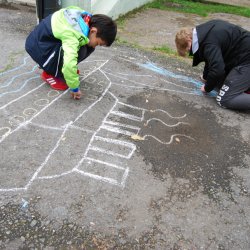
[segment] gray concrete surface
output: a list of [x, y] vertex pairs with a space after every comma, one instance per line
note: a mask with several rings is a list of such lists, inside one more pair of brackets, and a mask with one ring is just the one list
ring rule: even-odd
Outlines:
[[0, 53], [0, 153], [0, 249], [217, 249], [250, 249], [250, 180], [250, 145], [249, 112], [236, 112], [219, 108], [215, 103], [214, 94], [204, 97], [199, 90], [200, 84], [199, 79], [200, 69], [191, 69], [190, 64], [177, 58], [162, 56], [127, 46], [114, 45], [110, 48], [100, 48], [79, 66], [81, 77], [81, 88], [85, 96], [79, 101], [72, 100], [68, 92], [53, 91], [39, 77], [40, 71], [24, 51], [25, 38], [36, 22], [35, 13], [28, 9], [0, 9], [1, 48]]
[[35, 5], [36, 7], [36, 0], [0, 0], [0, 3], [11, 3], [25, 5], [34, 7]]

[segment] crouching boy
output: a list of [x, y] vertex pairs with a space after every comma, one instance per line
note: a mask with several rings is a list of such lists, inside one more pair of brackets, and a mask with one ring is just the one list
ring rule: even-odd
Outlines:
[[96, 46], [110, 46], [115, 39], [117, 31], [116, 23], [108, 16], [100, 14], [92, 15], [75, 6], [71, 6], [60, 10], [42, 20], [29, 35], [26, 40], [25, 49], [32, 58], [43, 70], [41, 77], [44, 80], [54, 89], [59, 90], [65, 90], [70, 88], [71, 94], [74, 99], [80, 99], [81, 96], [79, 74], [77, 64], [85, 59], [94, 51]]
[[200, 90], [205, 93], [212, 91], [214, 89], [219, 89], [219, 91], [216, 99], [218, 104], [224, 108], [240, 110], [250, 110], [250, 97], [249, 93], [250, 89], [250, 32], [240, 27], [222, 20], [212, 20], [192, 28], [182, 28], [176, 35], [175, 42], [179, 55], [184, 56], [188, 53], [193, 56], [193, 66], [197, 66], [201, 62], [205, 62], [202, 79], [204, 83]]

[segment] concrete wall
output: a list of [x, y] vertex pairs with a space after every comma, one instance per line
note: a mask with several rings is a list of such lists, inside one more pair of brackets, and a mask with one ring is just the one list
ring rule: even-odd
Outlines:
[[151, 1], [153, 0], [61, 0], [62, 2], [62, 6], [64, 7], [72, 5], [76, 5], [81, 7], [86, 10], [94, 14], [105, 14], [110, 16], [115, 19], [122, 15]]
[[[125, 14], [130, 11], [136, 8], [140, 7], [145, 4], [152, 1], [153, 0], [57, 0], [57, 1], [61, 1], [63, 7], [74, 5], [78, 6], [92, 13], [97, 14], [105, 14], [110, 16], [114, 19], [118, 18], [121, 15]], [[0, 3], [15, 3], [19, 4], [32, 6], [36, 6], [36, 0], [0, 0]], [[54, 1], [56, 0], [45, 0], [48, 1]]]
[[114, 18], [115, 19], [121, 15], [122, 15], [136, 8], [140, 7], [145, 4], [151, 1], [151, 0], [104, 0], [91, 0], [92, 4], [91, 8], [92, 12], [98, 14], [96, 13], [106, 14]]

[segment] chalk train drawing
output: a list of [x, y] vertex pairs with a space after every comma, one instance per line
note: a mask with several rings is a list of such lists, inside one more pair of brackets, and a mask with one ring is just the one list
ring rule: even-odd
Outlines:
[[[173, 83], [167, 80], [165, 75], [159, 77], [158, 72], [154, 71], [156, 75], [145, 73], [145, 67], [139, 63], [134, 64], [140, 68], [141, 74], [130, 75], [125, 73], [114, 73], [110, 69], [116, 61], [112, 58], [105, 60], [92, 59], [82, 63], [84, 69], [81, 74], [82, 88], [86, 93], [80, 106], [68, 99], [67, 92], [60, 92], [46, 88], [44, 83], [37, 84], [39, 77], [36, 72], [36, 65], [30, 70], [31, 59], [25, 58], [23, 64], [16, 68], [0, 74], [1, 83], [0, 88], [0, 143], [3, 156], [0, 160], [1, 168], [0, 191], [5, 192], [10, 191], [14, 192], [27, 190], [35, 180], [49, 180], [72, 174], [78, 174], [124, 188], [129, 174], [129, 162], [136, 150], [136, 142], [130, 137], [136, 135], [145, 140], [154, 140], [165, 145], [170, 145], [175, 137], [184, 137], [190, 140], [195, 140], [187, 134], [173, 134], [166, 140], [160, 139], [151, 134], [143, 134], [142, 128], [150, 123], [158, 122], [167, 127], [190, 126], [183, 120], [187, 115], [175, 116], [162, 109], [149, 110], [122, 102], [115, 92], [119, 92], [120, 85], [135, 89], [148, 88], [182, 92], [188, 94], [198, 94], [193, 89]], [[170, 124], [156, 117], [159, 113], [177, 122]], [[135, 63], [124, 56], [117, 56], [118, 60], [126, 60], [130, 63]], [[64, 112], [72, 108], [75, 112]], [[151, 118], [147, 120], [145, 114], [149, 114]], [[142, 82], [136, 80], [145, 78]]]

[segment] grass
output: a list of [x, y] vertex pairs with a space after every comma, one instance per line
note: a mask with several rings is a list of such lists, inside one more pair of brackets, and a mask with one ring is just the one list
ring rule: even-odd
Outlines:
[[[163, 10], [167, 10], [179, 12], [190, 13], [202, 16], [206, 16], [211, 13], [224, 13], [233, 14], [246, 17], [250, 17], [250, 7], [243, 7], [235, 6], [224, 4], [215, 3], [203, 0], [156, 0], [132, 11], [126, 14], [119, 17], [116, 21], [120, 29], [123, 29], [125, 25], [127, 20], [134, 17], [138, 13], [143, 11], [149, 8], [154, 8]], [[170, 48], [166, 46], [158, 47], [153, 48], [153, 50], [161, 53], [166, 54], [173, 56], [177, 55], [176, 51], [175, 51]], [[137, 47], [141, 47], [138, 45], [132, 44], [124, 40], [117, 38], [116, 41], [119, 44], [124, 44]]]
[[169, 47], [164, 45], [165, 46], [159, 47], [154, 47], [153, 50], [156, 51], [167, 54], [177, 56], [177, 52], [174, 50], [170, 48]]
[[135, 9], [129, 12], [124, 15], [120, 15], [118, 19], [116, 20], [115, 20], [119, 28], [123, 28], [127, 19], [134, 17], [136, 13], [140, 12], [146, 9], [147, 7], [147, 5], [142, 5], [144, 6]]
[[152, 2], [145, 5], [144, 7], [147, 8], [155, 8], [163, 10], [169, 10], [181, 12], [190, 13], [196, 14], [202, 16], [206, 16], [210, 13], [226, 13], [238, 15], [248, 17], [250, 17], [250, 8], [246, 7], [241, 7], [224, 4], [213, 3], [211, 2], [205, 1], [199, 0], [201, 1], [181, 0], [157, 0]]
[[9, 57], [8, 56], [8, 61], [6, 66], [2, 69], [1, 68], [0, 73], [2, 73], [9, 70], [13, 68], [13, 65], [17, 56], [20, 55], [24, 54], [23, 50], [22, 52], [11, 53]]

